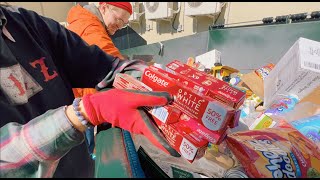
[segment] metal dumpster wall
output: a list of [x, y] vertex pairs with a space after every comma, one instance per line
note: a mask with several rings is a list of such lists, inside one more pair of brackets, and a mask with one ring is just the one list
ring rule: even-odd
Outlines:
[[209, 31], [208, 50], [216, 49], [221, 52], [222, 63], [240, 70], [245, 73], [251, 71], [250, 69], [258, 68], [271, 62], [275, 65], [300, 36], [311, 40], [320, 41], [320, 21], [314, 21], [312, 22], [308, 22], [288, 24], [270, 25], [255, 27], [245, 27], [213, 30]]
[[194, 57], [213, 49], [217, 49], [221, 52], [222, 62], [224, 64], [238, 69], [245, 73], [271, 62], [276, 64], [284, 54], [294, 43], [299, 37], [302, 37], [318, 41], [320, 41], [320, 21], [314, 21], [310, 22], [306, 22], [287, 24], [283, 24], [259, 26], [219, 29], [200, 33], [189, 36], [163, 41], [164, 47], [164, 51], [163, 56], [159, 56], [160, 44], [156, 43], [121, 50], [121, 53], [128, 55], [130, 58], [134, 55], [154, 55], [155, 62], [163, 64], [167, 64], [174, 59], [178, 59], [185, 63], [188, 57], [192, 56]]
[[96, 148], [95, 171], [95, 177], [98, 178], [144, 178], [145, 176], [140, 164], [131, 136], [129, 132], [118, 128], [111, 128], [99, 132], [96, 137]]
[[126, 27], [128, 28], [121, 29], [115, 33], [116, 34], [110, 36], [112, 40], [115, 45], [119, 50], [133, 48], [138, 46], [142, 46], [147, 44], [146, 40], [137, 33], [130, 27]]
[[196, 56], [203, 53], [207, 52], [208, 40], [208, 31], [206, 32], [199, 33], [192, 35], [188, 36], [174, 39], [165, 41], [161, 41], [164, 46], [162, 56], [158, 54], [160, 49], [160, 43], [155, 43], [128, 49], [121, 50], [121, 53], [126, 55], [132, 58], [133, 55], [154, 55], [154, 62], [162, 64], [166, 64], [170, 62], [174, 59], [178, 59], [182, 61], [186, 62], [189, 56]]

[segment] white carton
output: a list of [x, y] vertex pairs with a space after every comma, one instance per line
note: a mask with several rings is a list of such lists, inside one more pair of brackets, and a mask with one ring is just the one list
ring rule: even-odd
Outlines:
[[[310, 93], [316, 88], [320, 86], [320, 42], [315, 41], [300, 37], [275, 66], [273, 69], [265, 79], [264, 82], [264, 107], [269, 107], [273, 101], [282, 95], [296, 95], [300, 100]], [[313, 98], [320, 98], [320, 94], [319, 96]]]
[[199, 62], [207, 68], [212, 69], [210, 68], [214, 67], [215, 62], [216, 63], [221, 63], [221, 52], [215, 49], [214, 49], [210, 51], [195, 57], [196, 62]]

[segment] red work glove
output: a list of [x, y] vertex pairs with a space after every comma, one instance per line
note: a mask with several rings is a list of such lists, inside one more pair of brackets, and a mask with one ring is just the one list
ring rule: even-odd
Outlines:
[[113, 125], [121, 128], [127, 130], [132, 133], [141, 134], [145, 135], [152, 143], [165, 152], [173, 156], [178, 157], [180, 156], [167, 142], [162, 134], [157, 127], [142, 108], [144, 106], [154, 107], [157, 106], [163, 106], [169, 103], [172, 99], [168, 92], [146, 92], [134, 90], [128, 90], [112, 89], [107, 91], [101, 92], [94, 94], [85, 95], [82, 99], [84, 107], [87, 113], [90, 123], [94, 125], [98, 125], [107, 122]]

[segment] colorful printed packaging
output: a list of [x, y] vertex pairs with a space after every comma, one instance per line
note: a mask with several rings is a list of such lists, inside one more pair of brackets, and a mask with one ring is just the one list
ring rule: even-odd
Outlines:
[[303, 178], [320, 177], [320, 149], [314, 144], [306, 138], [297, 130], [293, 128], [266, 128], [268, 129], [244, 131], [235, 133], [228, 135], [226, 140], [229, 147], [233, 153], [245, 169], [247, 175], [252, 178]]
[[139, 81], [133, 77], [127, 74], [119, 73], [117, 73], [114, 80], [113, 85], [115, 88], [122, 89], [129, 89], [145, 91], [152, 91], [152, 89], [146, 85]]
[[273, 115], [279, 115], [283, 114], [287, 112], [289, 112], [294, 109], [295, 106], [299, 101], [297, 97], [292, 95], [293, 96], [288, 96], [290, 95], [283, 97], [276, 100], [272, 103], [268, 109], [264, 112], [265, 114], [270, 116]]
[[197, 91], [200, 93], [222, 102], [234, 108], [240, 107], [243, 103], [245, 99], [245, 93], [238, 89], [228, 84], [230, 83], [225, 82], [214, 77], [189, 66], [188, 66], [177, 60], [175, 60], [170, 63], [166, 65], [168, 71], [176, 75], [180, 81], [188, 87]]
[[154, 118], [154, 119], [159, 128], [162, 132], [171, 146], [183, 157], [192, 163], [194, 160], [199, 158], [203, 156], [206, 148], [208, 144], [208, 142], [203, 136], [196, 132], [191, 130], [190, 128], [186, 128], [185, 126], [181, 126], [179, 122], [171, 124], [165, 124], [163, 123], [155, 117]]
[[[149, 113], [156, 117], [162, 122], [168, 124], [172, 123], [177, 122], [181, 114], [180, 110], [171, 105], [167, 105], [167, 106], [153, 108], [149, 107], [144, 107]], [[151, 91], [152, 89], [146, 85], [131, 76], [127, 74], [117, 73], [113, 85], [115, 88], [122, 89], [131, 89], [145, 91]]]
[[217, 144], [218, 145], [223, 141], [226, 136], [227, 132], [227, 127], [224, 128], [224, 129], [216, 131], [212, 131], [208, 129], [199, 123], [194, 119], [189, 117], [184, 114], [183, 113], [180, 117], [179, 122], [179, 126], [189, 129], [198, 133], [203, 136], [206, 140], [213, 144]]
[[264, 80], [267, 75], [268, 77], [268, 75], [272, 69], [273, 69], [275, 65], [272, 63], [271, 63], [267, 64], [267, 65], [255, 70], [254, 72], [263, 80]]
[[313, 142], [320, 148], [320, 114], [306, 118], [301, 119], [293, 121], [290, 124], [292, 125], [298, 130], [305, 136]]
[[250, 125], [249, 130], [256, 130], [268, 128], [272, 128], [276, 123], [272, 118], [268, 116], [263, 113]]
[[225, 128], [235, 116], [236, 111], [231, 107], [224, 104], [209, 97], [197, 94], [189, 88], [185, 86], [177, 80], [178, 77], [162, 69], [150, 66], [151, 67], [146, 68], [142, 77], [142, 82], [149, 87], [154, 91], [164, 91], [168, 92], [175, 97], [173, 104], [176, 107], [191, 118], [195, 118], [199, 123], [203, 125], [210, 130], [217, 131]]

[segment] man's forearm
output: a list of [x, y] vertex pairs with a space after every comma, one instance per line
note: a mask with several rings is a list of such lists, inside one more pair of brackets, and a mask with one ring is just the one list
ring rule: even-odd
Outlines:
[[56, 109], [47, 111], [47, 112], [33, 119], [23, 126], [17, 123], [9, 123], [0, 128], [0, 177], [52, 177], [57, 162], [68, 152], [74, 147], [82, 143], [84, 139], [84, 133], [80, 132], [75, 125], [78, 119], [74, 119], [74, 124], [69, 120], [66, 114], [64, 106]]

